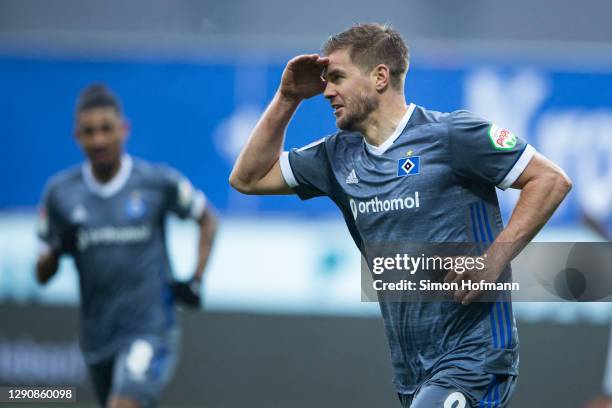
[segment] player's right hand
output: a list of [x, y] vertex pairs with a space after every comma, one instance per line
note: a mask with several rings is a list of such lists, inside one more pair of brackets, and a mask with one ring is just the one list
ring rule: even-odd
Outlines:
[[322, 57], [317, 54], [310, 54], [297, 56], [290, 60], [284, 70], [282, 75], [280, 89], [281, 95], [287, 99], [297, 102], [314, 96], [323, 92], [326, 84], [322, 77], [323, 72], [330, 60], [326, 57]]
[[202, 303], [201, 296], [201, 283], [199, 280], [194, 278], [187, 282], [175, 281], [171, 283], [171, 289], [174, 295], [178, 302], [187, 306], [191, 307], [196, 308], [200, 307]]

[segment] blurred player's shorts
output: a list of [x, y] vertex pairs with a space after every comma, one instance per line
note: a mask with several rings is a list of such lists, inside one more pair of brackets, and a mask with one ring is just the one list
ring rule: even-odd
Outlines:
[[176, 367], [180, 350], [180, 331], [176, 329], [163, 334], [139, 336], [130, 341], [111, 358], [100, 362], [88, 365], [94, 388], [99, 401], [105, 406], [108, 399], [111, 395], [118, 395], [136, 400], [142, 408], [155, 407], [164, 389], [171, 379]]

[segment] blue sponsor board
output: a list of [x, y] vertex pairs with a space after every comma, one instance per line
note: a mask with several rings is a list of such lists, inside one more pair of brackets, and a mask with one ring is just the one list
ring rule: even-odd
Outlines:
[[[226, 213], [252, 215], [266, 214], [317, 215], [337, 214], [337, 210], [331, 201], [323, 199], [301, 203], [294, 197], [247, 197], [233, 191], [227, 181], [233, 163], [250, 130], [276, 90], [285, 62], [206, 62], [202, 63], [21, 58], [0, 56], [0, 77], [2, 124], [3, 159], [0, 163], [0, 184], [5, 186], [0, 197], [0, 209], [37, 205], [45, 181], [51, 174], [82, 161], [82, 156], [73, 138], [73, 110], [78, 91], [91, 82], [104, 81], [120, 95], [132, 129], [127, 148], [133, 155], [175, 166], [204, 191], [212, 203]], [[572, 178], [575, 188], [550, 222], [560, 225], [580, 222], [580, 212], [587, 206], [595, 206], [598, 212], [612, 212], [612, 195], [607, 193], [612, 182], [612, 93], [601, 91], [612, 88], [612, 72], [574, 72], [548, 65], [539, 67], [518, 61], [495, 66], [475, 65], [447, 68], [415, 63], [408, 74], [406, 88], [410, 101], [434, 110], [445, 111], [467, 108], [532, 143], [538, 151], [559, 164]], [[286, 148], [300, 147], [335, 131], [332, 109], [321, 95], [303, 103], [288, 129]], [[499, 194], [505, 215], [510, 212], [517, 193]], [[404, 176], [420, 169], [415, 169], [397, 175]]]

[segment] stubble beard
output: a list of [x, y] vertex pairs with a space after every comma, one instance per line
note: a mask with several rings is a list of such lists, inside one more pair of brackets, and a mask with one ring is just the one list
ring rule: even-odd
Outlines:
[[[337, 120], [336, 124], [339, 129], [347, 131], [356, 131], [360, 129], [363, 122], [367, 119], [370, 114], [378, 108], [379, 104], [377, 99], [364, 93], [360, 95], [352, 100], [348, 100], [349, 103], [345, 105], [345, 115]], [[350, 106], [350, 112], [346, 109]]]

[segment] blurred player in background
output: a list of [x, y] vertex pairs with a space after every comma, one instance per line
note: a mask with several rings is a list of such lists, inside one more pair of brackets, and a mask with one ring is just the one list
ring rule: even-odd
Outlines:
[[[59, 173], [47, 183], [42, 205], [39, 232], [41, 249], [37, 264], [37, 279], [44, 284], [56, 273], [60, 256], [66, 254], [73, 257], [79, 274], [81, 299], [81, 345], [97, 396], [102, 406], [114, 408], [154, 407], [171, 377], [178, 357], [180, 334], [175, 308], [175, 299], [193, 307], [200, 306], [201, 281], [214, 238], [217, 221], [212, 208], [201, 191], [195, 190], [187, 179], [171, 168], [133, 158], [123, 151], [129, 129], [117, 97], [103, 85], [92, 85], [82, 92], [77, 102], [75, 130], [76, 138], [87, 159], [83, 165]], [[165, 220], [170, 213], [198, 221], [200, 233], [196, 271], [190, 282], [178, 282], [173, 279], [165, 242]]]
[[[612, 208], [608, 205], [596, 205], [593, 203], [610, 203], [612, 201], [610, 188], [597, 191], [599, 201], [592, 196], [589, 200], [585, 200], [585, 205], [582, 210], [584, 223], [604, 240], [610, 242], [612, 241]], [[612, 408], [612, 333], [611, 331], [609, 342], [606, 365], [602, 390], [604, 394], [590, 402], [584, 407], [589, 408]]]
[[[479, 242], [488, 247], [488, 269], [476, 277], [494, 283], [510, 260], [526, 245], [549, 218], [570, 189], [571, 184], [564, 172], [515, 135], [466, 111], [442, 114], [405, 102], [404, 81], [408, 66], [408, 50], [399, 33], [390, 27], [376, 24], [360, 24], [330, 38], [323, 46], [324, 57], [315, 54], [298, 56], [289, 61], [283, 73], [279, 89], [255, 128], [234, 167], [229, 183], [246, 194], [297, 194], [302, 200], [318, 196], [329, 196], [340, 208], [355, 243], [369, 263], [368, 245], [384, 242]], [[417, 408], [450, 407], [501, 407], [506, 405], [513, 391], [518, 373], [518, 340], [510, 302], [471, 303], [480, 292], [454, 293], [456, 302], [380, 302], [394, 370], [394, 382], [403, 406]], [[301, 102], [320, 93], [331, 103], [339, 132], [299, 149], [283, 153], [284, 137], [288, 123]], [[522, 189], [521, 196], [504, 230], [494, 187]], [[451, 272], [451, 279], [462, 279]]]

